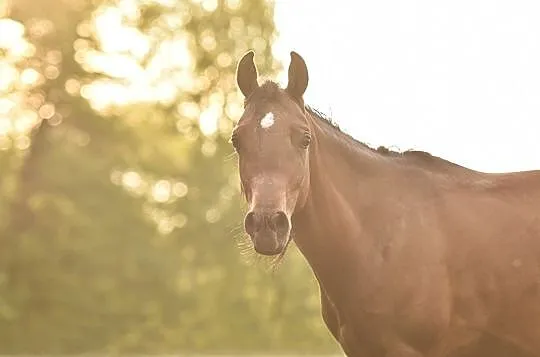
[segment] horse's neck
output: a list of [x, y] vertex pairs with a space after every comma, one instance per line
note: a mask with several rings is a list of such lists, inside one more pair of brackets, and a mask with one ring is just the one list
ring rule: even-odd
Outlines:
[[371, 239], [372, 235], [366, 232], [361, 220], [364, 215], [363, 211], [368, 211], [381, 200], [373, 192], [373, 185], [382, 182], [381, 178], [388, 174], [393, 169], [387, 161], [380, 158], [368, 148], [351, 148], [349, 143], [332, 134], [327, 135], [323, 132], [319, 132], [310, 157], [310, 192], [305, 205], [294, 217], [293, 224], [296, 243], [314, 270], [320, 282], [330, 290], [335, 283], [336, 289], [345, 285], [344, 280], [358, 278], [352, 275], [359, 273], [363, 275], [362, 279], [369, 279], [369, 269], [375, 268], [379, 263], [377, 254], [371, 254], [378, 243]]

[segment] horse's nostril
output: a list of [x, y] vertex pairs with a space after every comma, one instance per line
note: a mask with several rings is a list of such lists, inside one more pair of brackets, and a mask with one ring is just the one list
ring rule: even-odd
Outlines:
[[272, 227], [274, 231], [278, 232], [285, 233], [289, 230], [289, 221], [287, 215], [282, 211], [280, 211], [273, 214], [270, 220], [271, 227]]
[[257, 231], [256, 226], [255, 217], [255, 213], [253, 212], [248, 212], [245, 218], [244, 224], [246, 233], [249, 233], [247, 234], [252, 235]]
[[253, 236], [260, 231], [267, 229], [279, 234], [286, 234], [289, 230], [290, 225], [289, 220], [286, 214], [282, 211], [280, 211], [273, 213], [260, 212], [256, 213], [253, 211], [251, 211], [246, 214], [244, 221], [244, 227], [246, 232], [251, 236]]

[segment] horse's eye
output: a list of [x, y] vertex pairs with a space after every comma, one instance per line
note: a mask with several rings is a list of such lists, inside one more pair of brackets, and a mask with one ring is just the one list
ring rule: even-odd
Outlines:
[[301, 146], [304, 148], [308, 148], [310, 144], [311, 140], [311, 137], [309, 133], [305, 133], [303, 136], [301, 143]]

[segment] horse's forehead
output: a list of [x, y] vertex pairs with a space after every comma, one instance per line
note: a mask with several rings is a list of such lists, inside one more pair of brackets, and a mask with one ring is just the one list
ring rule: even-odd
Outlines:
[[287, 126], [292, 125], [295, 117], [292, 115], [293, 111], [287, 97], [278, 94], [271, 96], [255, 96], [246, 108], [245, 115], [243, 119], [246, 125], [263, 131], [263, 132], [276, 130], [280, 127], [282, 129]]
[[246, 119], [246, 123], [249, 123], [250, 126], [255, 126], [259, 129], [267, 130], [271, 130], [277, 127], [281, 127], [287, 124], [287, 120], [289, 116], [285, 114], [287, 113], [281, 107], [273, 105], [269, 104], [256, 107], [247, 115]]

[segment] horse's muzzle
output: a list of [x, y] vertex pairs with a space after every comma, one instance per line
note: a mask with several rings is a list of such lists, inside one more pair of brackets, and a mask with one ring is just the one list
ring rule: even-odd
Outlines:
[[255, 251], [260, 254], [267, 255], [276, 255], [282, 252], [286, 245], [290, 232], [290, 221], [287, 215], [282, 211], [260, 211], [254, 210], [247, 213], [244, 223], [245, 230], [253, 241]]

